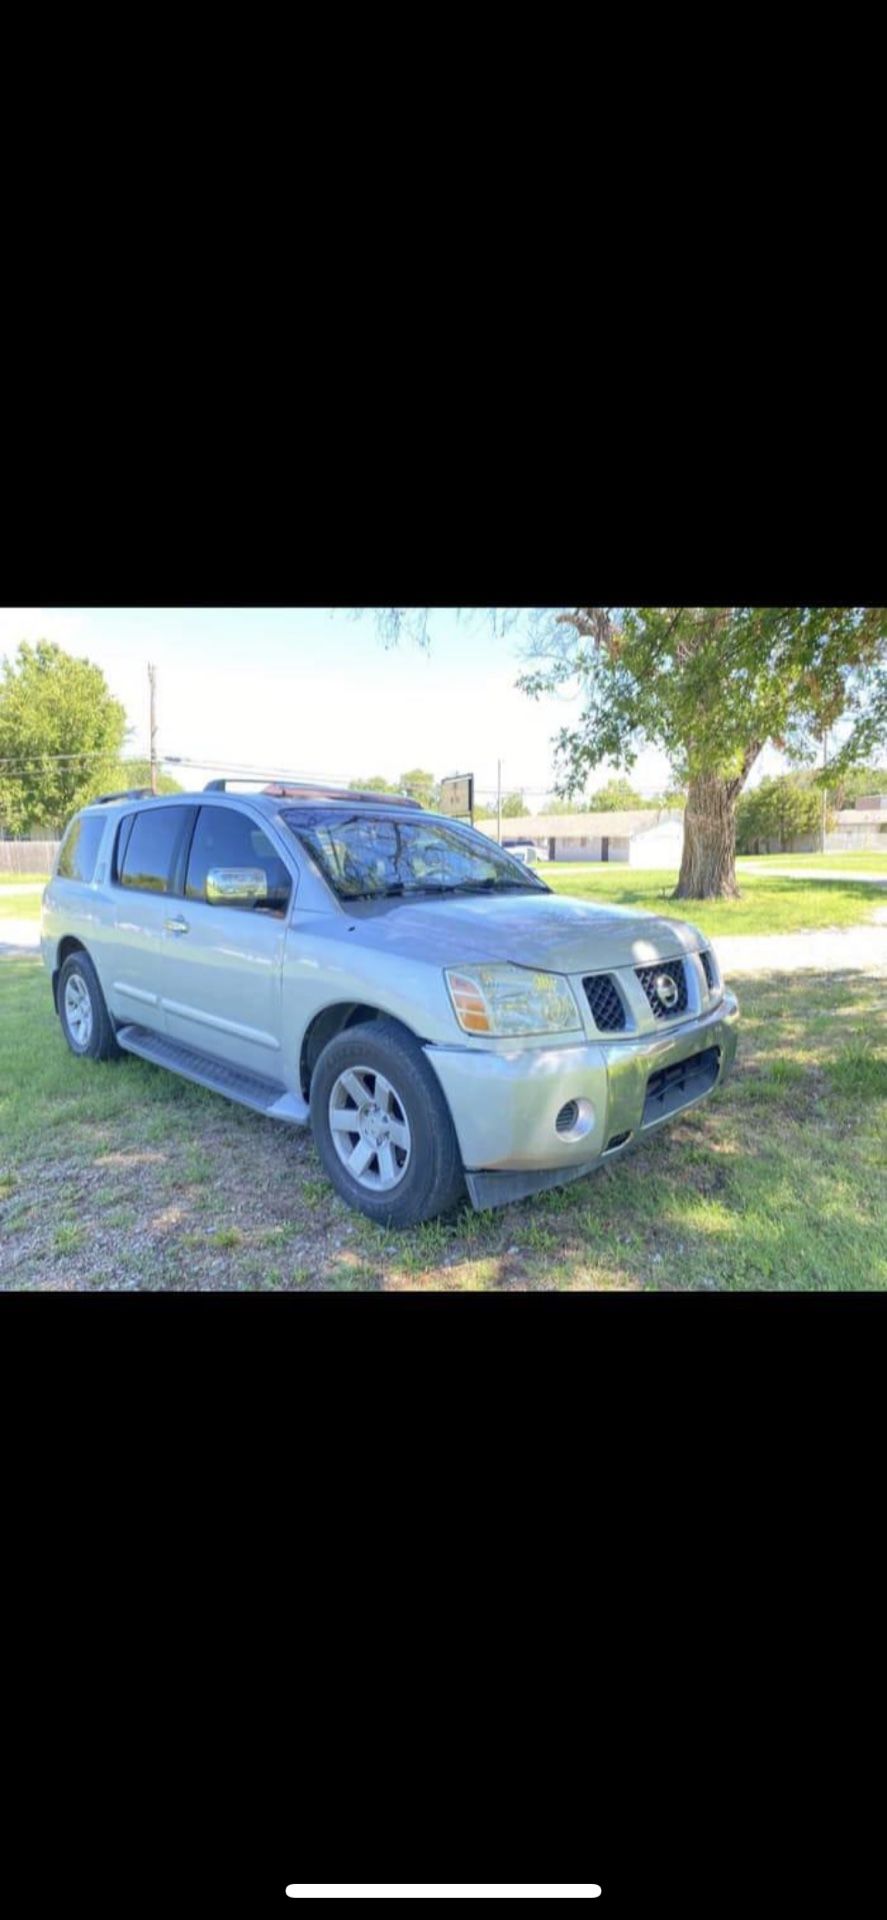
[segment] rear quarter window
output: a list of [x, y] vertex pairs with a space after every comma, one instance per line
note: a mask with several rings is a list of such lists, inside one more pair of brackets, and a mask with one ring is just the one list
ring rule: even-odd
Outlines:
[[116, 863], [116, 878], [119, 885], [137, 890], [165, 894], [171, 890], [175, 865], [184, 834], [192, 818], [192, 810], [179, 804], [167, 807], [151, 807], [124, 819], [119, 833]]
[[106, 819], [97, 814], [85, 814], [75, 818], [71, 823], [64, 837], [59, 854], [56, 871], [57, 877], [89, 884], [93, 881], [99, 850], [106, 826]]

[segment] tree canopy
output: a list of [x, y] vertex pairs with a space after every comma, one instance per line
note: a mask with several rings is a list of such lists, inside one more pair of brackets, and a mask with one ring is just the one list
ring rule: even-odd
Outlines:
[[[813, 758], [825, 731], [849, 717], [859, 737], [870, 727], [884, 669], [887, 608], [592, 608], [547, 612], [534, 618], [530, 665], [519, 682], [532, 698], [575, 681], [585, 703], [579, 724], [556, 736], [564, 786], [574, 788], [603, 759], [630, 769], [644, 745], [664, 749], [682, 774], [744, 778], [769, 740], [799, 760]], [[856, 757], [852, 740], [847, 741], [848, 763]]]
[[366, 780], [349, 780], [348, 785], [354, 793], [408, 793], [412, 801], [419, 801], [420, 806], [436, 806], [440, 792], [438, 781], [421, 766], [414, 766], [408, 774], [401, 774], [398, 780], [386, 780], [383, 774], [369, 774]]
[[735, 894], [735, 815], [739, 794], [764, 745], [772, 741], [797, 763], [812, 760], [827, 733], [843, 721], [848, 730], [834, 764], [848, 767], [886, 724], [887, 609], [862, 607], [759, 607], [651, 608], [542, 610], [534, 619], [529, 664], [519, 683], [532, 698], [573, 684], [584, 702], [578, 723], [562, 728], [556, 739], [561, 791], [575, 792], [601, 761], [629, 770], [644, 746], [666, 751], [679, 779], [687, 784], [684, 847], [677, 897], [705, 897]]
[[415, 768], [400, 775], [398, 781], [390, 782], [380, 774], [351, 780], [348, 784], [352, 790], [375, 792], [392, 795], [406, 793], [424, 807], [433, 809], [437, 805], [439, 797], [439, 786], [434, 775], [426, 770]]
[[[143, 787], [151, 787], [151, 767], [149, 759], [134, 759], [126, 758], [120, 762], [115, 771], [111, 785], [112, 789], [121, 789]], [[157, 774], [157, 793], [172, 795], [185, 790], [179, 781], [159, 768]]]
[[830, 801], [836, 810], [853, 807], [858, 798], [868, 795], [887, 794], [887, 767], [864, 765], [837, 768], [827, 765], [817, 777], [827, 789]]
[[590, 793], [583, 807], [589, 811], [617, 811], [639, 809], [651, 803], [645, 801], [628, 779], [623, 776], [616, 776], [594, 791]]
[[55, 643], [40, 641], [35, 644], [22, 642], [14, 659], [4, 661], [0, 686], [0, 817], [9, 833], [20, 836], [42, 831], [59, 833], [73, 812], [98, 793], [115, 785], [127, 726], [125, 708], [111, 694], [101, 669], [86, 659], [71, 656]]
[[789, 850], [794, 838], [815, 833], [822, 825], [823, 792], [809, 776], [795, 774], [764, 779], [740, 798], [737, 811], [737, 848], [742, 853], [779, 852]]
[[400, 788], [422, 806], [428, 808], [434, 808], [437, 804], [439, 796], [439, 787], [433, 774], [420, 768], [415, 768], [400, 775]]

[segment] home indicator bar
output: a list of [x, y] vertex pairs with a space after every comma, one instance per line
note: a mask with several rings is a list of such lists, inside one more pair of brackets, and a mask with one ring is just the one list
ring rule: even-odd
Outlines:
[[597, 1883], [573, 1884], [458, 1884], [454, 1883], [413, 1885], [401, 1883], [391, 1884], [293, 1884], [286, 1888], [287, 1896], [296, 1899], [398, 1899], [402, 1898], [475, 1899], [592, 1899], [600, 1897], [602, 1890]]

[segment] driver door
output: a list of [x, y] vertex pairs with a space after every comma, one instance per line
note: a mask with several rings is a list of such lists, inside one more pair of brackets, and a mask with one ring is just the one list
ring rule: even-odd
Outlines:
[[[178, 902], [180, 930], [170, 941], [171, 951], [166, 971], [165, 1018], [168, 1035], [194, 1049], [283, 1086], [285, 1082], [281, 1025], [282, 972], [287, 923], [294, 889], [294, 876], [263, 829], [262, 820], [228, 802], [212, 802], [200, 807], [187, 859], [182, 897]], [[233, 901], [225, 892], [245, 883], [252, 876], [253, 898]]]

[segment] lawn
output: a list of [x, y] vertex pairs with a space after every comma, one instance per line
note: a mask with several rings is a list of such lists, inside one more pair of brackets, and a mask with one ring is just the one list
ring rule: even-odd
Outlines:
[[0, 877], [0, 889], [6, 886], [18, 886], [39, 883], [44, 886], [49, 880], [49, 874], [29, 873], [11, 873], [1, 872]]
[[672, 900], [677, 873], [632, 869], [625, 865], [569, 863], [539, 865], [543, 878], [558, 893], [688, 920], [713, 940], [724, 934], [765, 934], [857, 925], [871, 920], [875, 910], [885, 902], [879, 888], [851, 879], [819, 882], [805, 878], [793, 879], [773, 873], [739, 870], [740, 899], [736, 901]]
[[625, 1159], [571, 1187], [482, 1216], [468, 1211], [397, 1236], [346, 1210], [322, 1174], [309, 1134], [275, 1124], [133, 1058], [105, 1066], [77, 1060], [64, 1047], [43, 970], [35, 959], [0, 959], [0, 1287], [11, 1289], [425, 1289], [513, 1291], [530, 1289], [785, 1290], [887, 1287], [887, 1220], [883, 1176], [887, 1073], [883, 1015], [887, 983], [863, 975], [771, 977], [743, 981], [740, 1052], [734, 1076], [706, 1107], [690, 1112]]
[[41, 904], [41, 892], [19, 894], [0, 890], [0, 919], [10, 918], [39, 921]]
[[[879, 888], [852, 879], [820, 882], [744, 867], [739, 869], [740, 901], [674, 901], [670, 897], [676, 883], [676, 873], [634, 869], [618, 864], [540, 863], [539, 871], [555, 892], [691, 921], [713, 939], [725, 933], [762, 933], [807, 931], [866, 923], [884, 903], [884, 895]], [[0, 918], [39, 919], [41, 892], [5, 895], [0, 885]]]

